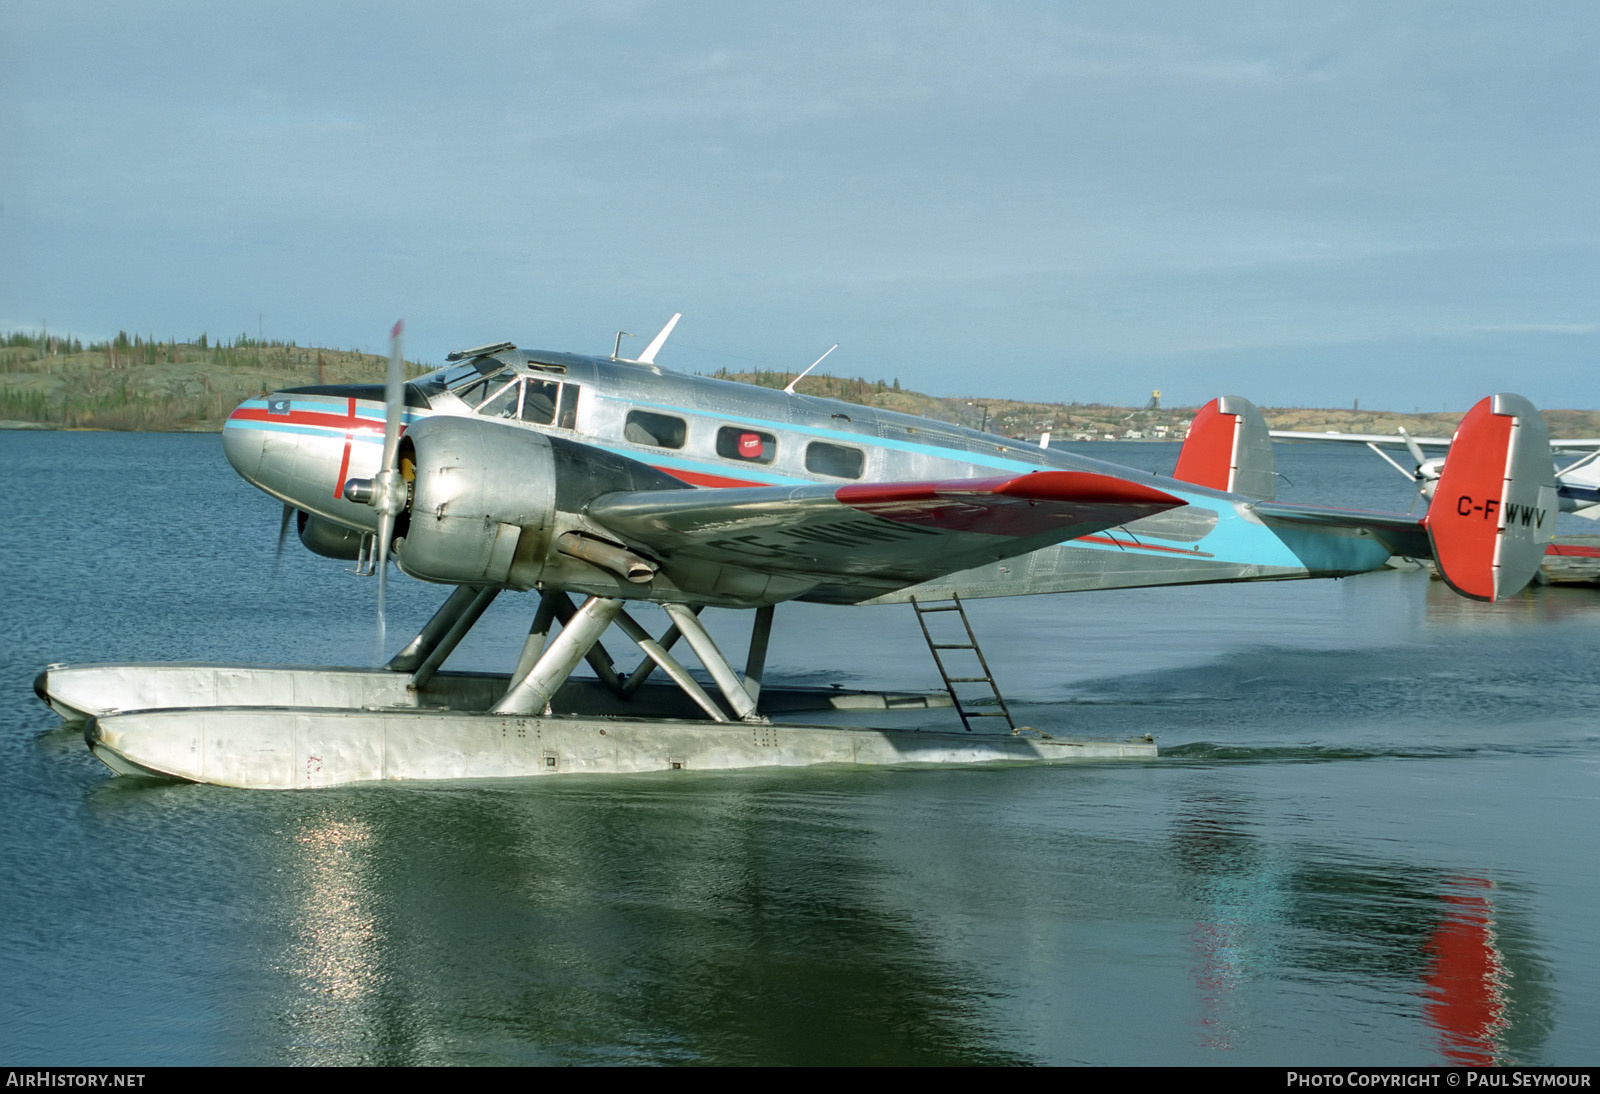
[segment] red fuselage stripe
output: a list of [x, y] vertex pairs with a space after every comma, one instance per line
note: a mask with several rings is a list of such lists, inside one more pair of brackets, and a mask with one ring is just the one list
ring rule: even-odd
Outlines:
[[1140, 541], [1132, 541], [1126, 542], [1109, 537], [1096, 535], [1085, 535], [1077, 538], [1074, 542], [1083, 542], [1107, 545], [1126, 549], [1130, 548], [1142, 550], [1167, 552], [1180, 554], [1188, 556], [1213, 557], [1209, 554], [1188, 549], [1156, 545]]
[[357, 422], [356, 413], [356, 402], [355, 398], [350, 398], [348, 408], [348, 429], [345, 436], [342, 458], [335, 486], [334, 495], [337, 499], [342, 497], [347, 475], [354, 434]]
[[760, 486], [773, 484], [728, 478], [677, 468], [653, 465], [655, 469], [693, 486], [719, 488]]
[[241, 407], [230, 415], [230, 419], [316, 426], [340, 430], [359, 429], [363, 431], [381, 433], [386, 425], [383, 418], [361, 417], [356, 415], [354, 407], [356, 400], [349, 399], [350, 409], [345, 415], [306, 411], [293, 411], [287, 414], [275, 414], [263, 409]]

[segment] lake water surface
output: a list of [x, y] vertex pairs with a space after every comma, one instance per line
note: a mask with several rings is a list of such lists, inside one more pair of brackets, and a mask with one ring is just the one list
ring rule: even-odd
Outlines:
[[[291, 544], [274, 575], [278, 505], [232, 475], [215, 436], [0, 432], [0, 880], [0, 1059], [17, 1064], [585, 1063], [1594, 1064], [1600, 1057], [1600, 723], [1600, 592], [1543, 588], [1496, 606], [1465, 603], [1419, 573], [1386, 572], [1347, 580], [1117, 592], [975, 603], [971, 612], [1001, 686], [1024, 721], [1054, 733], [1155, 734], [1161, 760], [1074, 766], [555, 778], [484, 785], [250, 792], [113, 777], [31, 692], [31, 679], [49, 661], [184, 659], [370, 664], [375, 585]], [[930, 690], [939, 684], [909, 608], [837, 609], [782, 606], [768, 680]], [[1280, 451], [1286, 498], [1406, 509], [1408, 485], [1372, 455], [1307, 447]], [[452, 662], [506, 670], [514, 658], [533, 603], [504, 596]], [[392, 579], [389, 636], [402, 641], [443, 598], [443, 589]], [[1173, 445], [1094, 445], [1093, 454], [1170, 470]], [[723, 612], [714, 626], [737, 636], [749, 623]]]

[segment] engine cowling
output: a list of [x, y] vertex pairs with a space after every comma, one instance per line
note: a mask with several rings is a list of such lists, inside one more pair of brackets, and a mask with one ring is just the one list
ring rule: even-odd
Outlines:
[[297, 509], [295, 514], [297, 533], [303, 545], [312, 552], [320, 556], [342, 560], [357, 560], [361, 553], [361, 546], [365, 533]]
[[428, 419], [411, 427], [400, 442], [401, 473], [409, 480], [409, 499], [396, 530], [396, 560], [402, 571], [418, 579], [451, 584], [488, 584], [528, 588], [540, 578], [556, 520], [556, 470], [550, 437], [534, 431], [507, 427], [497, 423], [455, 417]]

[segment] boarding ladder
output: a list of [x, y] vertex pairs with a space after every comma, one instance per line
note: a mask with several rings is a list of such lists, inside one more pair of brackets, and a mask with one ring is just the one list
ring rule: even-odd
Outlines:
[[[918, 621], [953, 704], [967, 731], [972, 731], [971, 719], [984, 717], [1002, 717], [1014, 733], [1017, 728], [1006, 703], [996, 685], [958, 595], [952, 594], [949, 601], [920, 602], [913, 596], [910, 601], [918, 617]], [[953, 612], [960, 621], [966, 637], [966, 642], [936, 641], [927, 621], [927, 616]], [[951, 651], [970, 651], [983, 675], [952, 676], [944, 658]], [[970, 692], [964, 701], [957, 688], [958, 684], [987, 684], [999, 710], [971, 710], [975, 698]]]

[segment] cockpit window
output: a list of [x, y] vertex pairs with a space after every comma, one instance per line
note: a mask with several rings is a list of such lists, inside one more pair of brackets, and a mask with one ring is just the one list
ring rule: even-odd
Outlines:
[[742, 427], [726, 426], [718, 430], [716, 441], [717, 455], [727, 458], [764, 464], [771, 463], [776, 455], [776, 438], [772, 434]]
[[[557, 404], [562, 386], [558, 383], [507, 373], [487, 378], [484, 383], [471, 385], [463, 392], [481, 397], [474, 407], [475, 412], [488, 416], [515, 418], [532, 423], [549, 425], [555, 422]], [[575, 392], [572, 404], [575, 409]]]
[[563, 429], [576, 429], [576, 424], [578, 399], [581, 388], [578, 384], [568, 383], [561, 386], [556, 425]]
[[515, 416], [520, 395], [518, 378], [513, 375], [508, 378], [504, 374], [486, 379], [482, 384], [475, 384], [470, 387], [471, 397], [465, 392], [460, 394], [479, 413], [494, 416]]
[[504, 367], [487, 374], [475, 374], [476, 370], [463, 376], [447, 389], [473, 408], [482, 408], [488, 399], [500, 393], [507, 385], [515, 380], [517, 374], [513, 368]]

